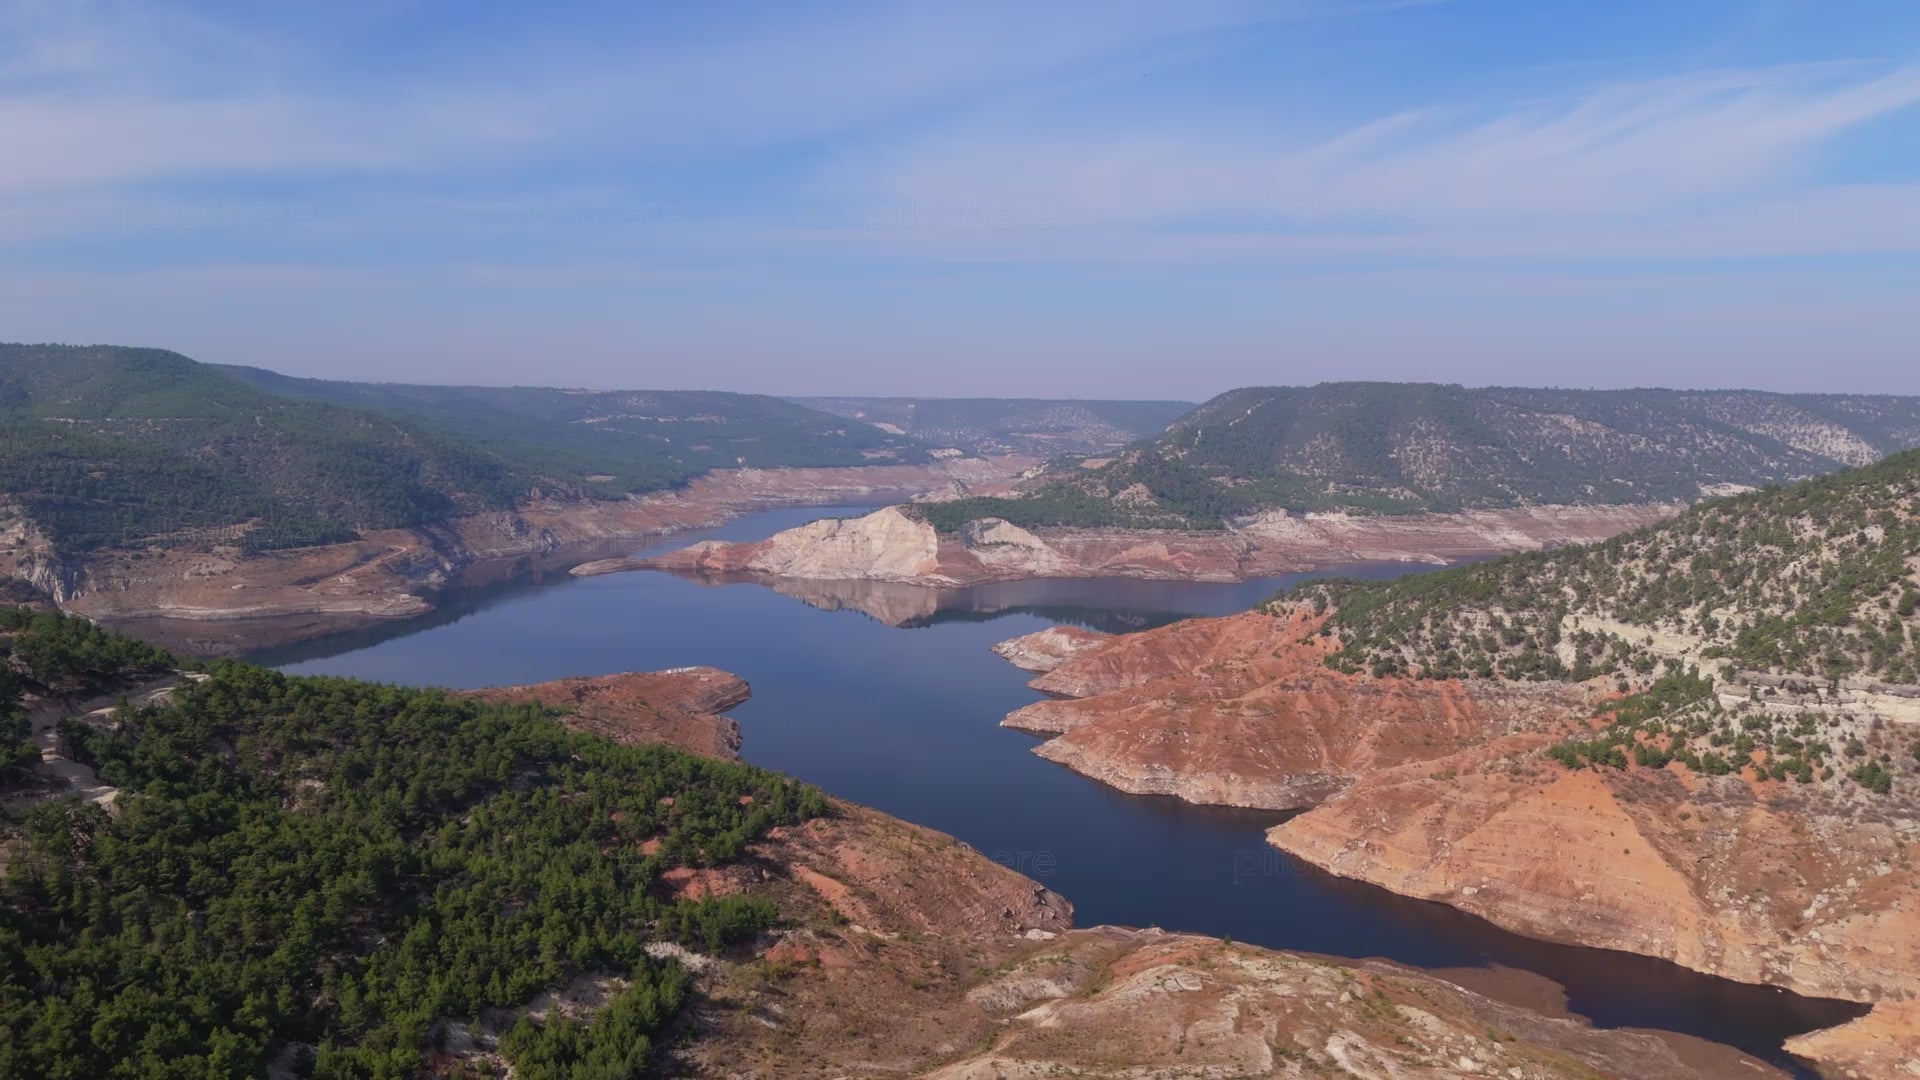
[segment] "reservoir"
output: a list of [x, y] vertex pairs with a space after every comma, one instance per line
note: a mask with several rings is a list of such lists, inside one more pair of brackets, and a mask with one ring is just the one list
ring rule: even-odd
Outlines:
[[[1040, 698], [1022, 673], [989, 651], [991, 644], [1064, 622], [1106, 630], [1140, 629], [1195, 615], [1226, 614], [1253, 606], [1299, 577], [1227, 584], [1111, 580], [1030, 582], [950, 592], [856, 583], [783, 593], [755, 584], [709, 586], [657, 572], [579, 579], [563, 576], [455, 592], [430, 616], [251, 657], [295, 674], [330, 674], [407, 684], [469, 688], [687, 665], [712, 665], [749, 681], [754, 699], [731, 713], [742, 725], [745, 759], [815, 784], [832, 794], [946, 832], [1068, 897], [1080, 926], [1110, 923], [1204, 933], [1264, 946], [1358, 958], [1381, 957], [1427, 968], [1501, 966], [1535, 972], [1567, 987], [1567, 1007], [1602, 1026], [1667, 1029], [1726, 1043], [1807, 1076], [1779, 1047], [1785, 1037], [1859, 1016], [1865, 1008], [1719, 980], [1649, 958], [1533, 941], [1446, 907], [1325, 875], [1268, 847], [1262, 834], [1281, 814], [1197, 807], [1171, 799], [1125, 795], [1032, 755], [1035, 737], [997, 726], [1006, 713]], [[824, 516], [862, 512], [813, 508], [751, 514], [720, 528], [672, 536], [648, 550], [675, 548], [700, 539], [754, 539]], [[1342, 568], [1350, 575], [1390, 576], [1412, 569], [1399, 565]]]

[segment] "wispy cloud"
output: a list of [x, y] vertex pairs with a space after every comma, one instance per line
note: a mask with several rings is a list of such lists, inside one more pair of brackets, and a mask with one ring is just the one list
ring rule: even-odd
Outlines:
[[942, 206], [1017, 207], [1061, 232], [1122, 229], [1238, 232], [1258, 245], [1273, 229], [1327, 230], [1375, 236], [1430, 237], [1468, 225], [1489, 240], [1510, 229], [1552, 234], [1556, 227], [1655, 225], [1697, 235], [1713, 232], [1712, 221], [1801, 211], [1843, 219], [1855, 211], [1902, 214], [1914, 190], [1893, 185], [1866, 191], [1819, 185], [1810, 178], [1812, 162], [1829, 141], [1858, 127], [1920, 103], [1920, 68], [1871, 69], [1863, 65], [1791, 66], [1714, 71], [1598, 88], [1564, 100], [1516, 102], [1499, 109], [1430, 108], [1397, 113], [1311, 141], [1290, 140], [1266, 115], [1243, 115], [1228, 123], [1202, 116], [1145, 126], [1062, 122], [1043, 127], [955, 126], [836, 172], [833, 178], [857, 201], [920, 207], [932, 218]]
[[296, 43], [133, 5], [25, 3], [0, 7], [0, 143], [9, 151], [0, 171], [0, 192], [237, 173], [316, 169], [401, 170], [511, 160], [570, 146], [621, 152], [772, 143], [817, 137], [1072, 71], [1148, 49], [1254, 24], [1395, 6], [1366, 0], [1200, 0], [1176, 6], [1140, 0], [1038, 5], [986, 0], [964, 5], [921, 2], [866, 4], [756, 20], [717, 36], [659, 40], [623, 24], [559, 57], [494, 48], [429, 77], [388, 70], [366, 80], [331, 75]]

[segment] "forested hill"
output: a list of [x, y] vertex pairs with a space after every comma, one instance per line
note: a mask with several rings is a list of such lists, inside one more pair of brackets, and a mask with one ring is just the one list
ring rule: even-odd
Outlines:
[[1625, 695], [1603, 703], [1595, 727], [1549, 747], [1546, 754], [1568, 768], [1684, 767], [1698, 772], [1813, 785], [1844, 798], [1858, 789], [1911, 801], [1920, 791], [1920, 740], [1914, 737], [1920, 707], [1920, 450], [1799, 486], [1708, 502], [1668, 523], [1594, 545], [1515, 557], [1390, 583], [1336, 582], [1312, 585], [1275, 602], [1332, 609], [1325, 630], [1340, 640], [1330, 665], [1379, 677], [1592, 681]]
[[1153, 441], [1098, 469], [1058, 470], [1037, 487], [1038, 501], [1008, 511], [1018, 523], [1155, 524], [1218, 528], [1221, 518], [1271, 508], [1402, 512], [1555, 503], [1611, 504], [1692, 500], [1729, 488], [1786, 484], [1920, 445], [1920, 397], [1784, 394], [1743, 391], [1476, 389], [1434, 384], [1334, 383], [1302, 388], [1249, 388], [1232, 391], [1201, 405]]
[[[671, 869], [732, 864], [769, 829], [826, 813], [820, 793], [759, 769], [569, 732], [535, 706], [485, 705], [439, 692], [290, 676], [225, 662], [173, 688], [171, 700], [63, 724], [68, 751], [118, 791], [112, 810], [77, 800], [42, 801], [23, 811], [19, 777], [6, 772], [0, 841], [0, 1078], [248, 1078], [274, 1074], [332, 1080], [407, 1080], [453, 1064], [438, 1048], [466, 1045], [470, 1075], [498, 1075], [506, 1062], [521, 1080], [604, 1080], [651, 1075], [669, 1030], [690, 999], [691, 978], [677, 962], [648, 953], [664, 943], [711, 953], [780, 919], [778, 903], [754, 892], [669, 902], [659, 884]], [[22, 696], [97, 689], [152, 675], [163, 655], [65, 616], [0, 609], [0, 717], [15, 725]], [[524, 1015], [540, 993], [583, 983], [606, 989], [608, 1006], [581, 1018]], [[499, 1024], [498, 1046], [479, 1028], [482, 1015]]]
[[675, 483], [715, 467], [819, 467], [927, 461], [926, 446], [917, 440], [775, 397], [718, 391], [603, 391], [533, 387], [495, 387], [388, 384], [296, 378], [257, 368], [221, 367], [225, 373], [278, 396], [372, 409], [431, 423], [478, 446], [567, 475], [609, 474], [625, 490], [645, 490]]
[[291, 379], [255, 369], [216, 368], [168, 351], [102, 346], [0, 345], [0, 495], [64, 551], [216, 539], [265, 550], [345, 539], [363, 529], [422, 525], [462, 513], [512, 507], [534, 492], [602, 498], [660, 489], [721, 465], [822, 466], [925, 460], [919, 443], [772, 398], [720, 393], [578, 393], [560, 390], [382, 386]]
[[1393, 673], [1583, 679], [1596, 675], [1647, 674], [1659, 648], [1753, 672], [1818, 680], [1865, 678], [1899, 684], [1920, 684], [1920, 451], [1909, 451], [1870, 465], [1793, 486], [1704, 502], [1671, 521], [1593, 545], [1518, 556], [1385, 583], [1339, 582], [1309, 586], [1300, 594], [1337, 609], [1330, 624], [1345, 645], [1336, 662], [1353, 670]]
[[1190, 402], [1143, 400], [1056, 400], [1052, 399], [803, 397], [792, 400], [807, 406], [909, 435], [938, 447], [956, 447], [977, 454], [1019, 453], [1047, 457], [1063, 454], [1094, 455], [1111, 452], [1139, 440], [1153, 438], [1194, 407]]
[[0, 345], [0, 489], [63, 548], [71, 551], [174, 537], [250, 523], [242, 542], [265, 548], [341, 539], [357, 528], [411, 525], [462, 511], [509, 506], [537, 480], [532, 470], [423, 425], [402, 423], [379, 413], [271, 396], [173, 352], [133, 348]]

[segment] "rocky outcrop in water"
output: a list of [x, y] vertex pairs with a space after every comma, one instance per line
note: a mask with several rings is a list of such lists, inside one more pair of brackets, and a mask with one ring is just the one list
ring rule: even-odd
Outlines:
[[1071, 626], [1056, 626], [1018, 638], [996, 644], [991, 648], [995, 653], [1022, 670], [1039, 673], [1051, 672], [1068, 661], [1107, 644], [1114, 636]]
[[651, 558], [602, 560], [581, 565], [574, 572], [583, 576], [651, 568], [700, 575], [885, 581], [948, 588], [1024, 579], [1118, 577], [1155, 580], [1236, 581], [1338, 565], [1373, 562], [1446, 562], [1604, 538], [1673, 515], [1680, 507], [1671, 505], [1537, 507], [1445, 515], [1368, 516], [1270, 512], [1218, 531], [1098, 529], [1024, 529], [995, 517], [969, 521], [955, 534], [942, 534], [900, 507], [889, 507], [857, 521], [810, 524], [752, 543], [709, 542]]

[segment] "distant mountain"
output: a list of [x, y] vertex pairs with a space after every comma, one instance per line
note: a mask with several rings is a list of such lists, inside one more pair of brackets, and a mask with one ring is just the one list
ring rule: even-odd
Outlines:
[[462, 511], [508, 506], [536, 480], [528, 470], [430, 428], [370, 411], [274, 397], [176, 353], [133, 348], [0, 345], [0, 490], [61, 547], [71, 550], [170, 539], [199, 530], [241, 527], [234, 539], [256, 547], [280, 547], [342, 539], [357, 528], [411, 525]]
[[360, 530], [415, 526], [463, 513], [512, 507], [537, 492], [568, 497], [608, 497], [659, 489], [721, 466], [823, 466], [926, 460], [926, 449], [915, 441], [770, 397], [721, 393], [628, 392], [393, 386], [294, 379], [258, 369], [214, 367], [165, 350], [104, 346], [0, 345], [0, 497], [64, 552], [159, 543], [229, 541], [257, 550], [345, 540]]
[[1095, 468], [1058, 468], [1035, 484], [1034, 498], [1009, 505], [954, 505], [936, 511], [944, 519], [1000, 512], [1021, 524], [1122, 524], [1217, 528], [1224, 518], [1268, 508], [1405, 512], [1555, 503], [1612, 504], [1696, 500], [1704, 494], [1793, 482], [1920, 445], [1920, 398], [1737, 391], [1482, 389], [1432, 384], [1334, 383], [1302, 388], [1245, 388], [1218, 396], [1175, 422], [1158, 438]]
[[1013, 399], [1005, 398], [909, 398], [801, 397], [791, 401], [910, 436], [939, 447], [954, 447], [978, 454], [1025, 454], [1048, 457], [1064, 454], [1087, 456], [1110, 452], [1141, 439], [1155, 437], [1194, 406], [1188, 402], [1166, 401]]
[[224, 373], [279, 396], [376, 409], [423, 419], [476, 444], [571, 476], [604, 475], [623, 490], [651, 490], [721, 467], [816, 467], [927, 461], [927, 448], [916, 440], [776, 397], [716, 391], [584, 390], [531, 387], [442, 386], [354, 382], [296, 378], [253, 367], [221, 367]]

